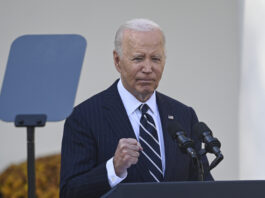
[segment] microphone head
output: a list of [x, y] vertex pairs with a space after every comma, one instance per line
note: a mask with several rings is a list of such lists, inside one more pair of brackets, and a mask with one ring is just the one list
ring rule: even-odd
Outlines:
[[211, 136], [212, 134], [212, 132], [208, 126], [203, 122], [199, 122], [195, 124], [192, 129], [193, 133], [196, 134], [199, 139], [203, 139], [204, 137], [204, 133], [206, 132], [210, 133]]
[[185, 133], [181, 125], [175, 120], [170, 120], [168, 124], [168, 131], [172, 138], [175, 139], [176, 137], [176, 133], [179, 132], [183, 132], [185, 135]]
[[193, 159], [197, 159], [197, 155], [194, 149], [194, 142], [188, 137], [186, 137], [186, 134], [181, 125], [175, 120], [170, 120], [168, 124], [168, 131], [169, 133], [172, 137], [177, 142], [178, 146], [183, 153], [188, 153], [192, 158]]

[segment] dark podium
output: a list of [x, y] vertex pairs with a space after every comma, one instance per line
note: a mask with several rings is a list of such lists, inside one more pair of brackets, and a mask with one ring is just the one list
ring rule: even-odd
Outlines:
[[256, 181], [215, 181], [193, 182], [177, 182], [155, 183], [134, 183], [120, 184], [101, 197], [102, 198], [140, 198], [152, 197], [153, 198], [217, 198], [258, 198], [265, 197], [265, 180], [260, 180]]

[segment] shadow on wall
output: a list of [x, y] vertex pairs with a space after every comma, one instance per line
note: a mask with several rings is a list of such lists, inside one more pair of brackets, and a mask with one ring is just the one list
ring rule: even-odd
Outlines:
[[[36, 197], [41, 198], [52, 198], [59, 197], [59, 186], [60, 164], [60, 154], [57, 154], [49, 156], [43, 157], [36, 159]], [[27, 164], [28, 163], [24, 162], [17, 165], [10, 165], [0, 176], [0, 198], [27, 198], [28, 194], [27, 175]]]

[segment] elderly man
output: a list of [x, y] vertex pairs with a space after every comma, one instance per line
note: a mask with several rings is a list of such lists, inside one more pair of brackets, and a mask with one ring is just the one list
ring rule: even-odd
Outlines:
[[[181, 152], [176, 143], [169, 135], [167, 129], [168, 119], [176, 119], [186, 131], [188, 136], [196, 141], [196, 148], [200, 149], [200, 144], [192, 134], [191, 129], [198, 120], [193, 109], [156, 91], [165, 65], [165, 37], [160, 27], [155, 23], [146, 19], [135, 19], [125, 23], [118, 29], [115, 39], [115, 49], [113, 53], [115, 67], [120, 74], [120, 78], [109, 88], [78, 105], [67, 119], [65, 124], [62, 148], [60, 198], [85, 197], [98, 197], [121, 182], [157, 182], [197, 180], [197, 173], [189, 157]], [[204, 177], [208, 180], [212, 180], [210, 173], [206, 171]], [[207, 171], [208, 162], [205, 157], [203, 161]]]

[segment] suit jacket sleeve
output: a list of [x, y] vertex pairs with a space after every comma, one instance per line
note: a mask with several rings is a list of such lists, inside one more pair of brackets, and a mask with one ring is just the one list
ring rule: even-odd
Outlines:
[[64, 126], [64, 132], [62, 144], [61, 161], [61, 173], [60, 194], [60, 198], [71, 198], [94, 197], [98, 197], [109, 190], [110, 188], [107, 177], [106, 162], [97, 163], [97, 150], [96, 141], [88, 122], [87, 117], [82, 110], [76, 108], [73, 112], [67, 119]]

